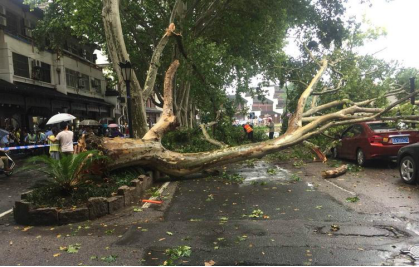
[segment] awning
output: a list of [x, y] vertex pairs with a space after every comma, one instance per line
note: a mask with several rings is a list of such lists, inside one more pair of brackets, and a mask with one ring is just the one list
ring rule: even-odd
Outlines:
[[81, 102], [85, 102], [86, 104], [90, 104], [92, 103], [101, 105], [106, 106], [114, 106], [111, 104], [106, 102], [102, 99], [95, 98], [74, 94], [69, 93], [67, 96], [69, 99], [70, 100]]
[[[96, 104], [96, 106], [112, 107], [113, 105], [104, 101], [105, 100], [101, 99], [74, 94], [69, 94], [67, 95], [59, 92], [54, 88], [49, 88], [32, 84], [29, 84], [20, 82], [10, 83], [4, 80], [0, 79], [0, 93], [3, 97], [4, 94], [11, 94], [15, 96], [28, 97], [34, 97], [41, 98], [46, 101], [47, 99], [51, 99], [64, 101], [67, 103], [69, 102], [77, 104], [81, 104], [86, 105]], [[22, 100], [18, 100], [17, 97], [14, 102], [18, 103], [22, 103]], [[70, 106], [66, 104], [66, 106]]]

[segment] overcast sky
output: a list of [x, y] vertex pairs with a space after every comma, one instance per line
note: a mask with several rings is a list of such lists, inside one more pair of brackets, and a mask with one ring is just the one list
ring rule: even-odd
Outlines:
[[[419, 69], [419, 8], [419, 0], [394, 0], [388, 3], [384, 0], [372, 0], [373, 5], [370, 9], [366, 6], [354, 5], [348, 10], [351, 15], [355, 15], [361, 20], [363, 15], [376, 26], [384, 27], [387, 31], [387, 36], [367, 45], [359, 52], [366, 53], [373, 53], [382, 49], [386, 49], [376, 54], [377, 57], [387, 60], [397, 60], [402, 62], [405, 67], [414, 67]], [[358, 2], [354, 0], [351, 2]]]

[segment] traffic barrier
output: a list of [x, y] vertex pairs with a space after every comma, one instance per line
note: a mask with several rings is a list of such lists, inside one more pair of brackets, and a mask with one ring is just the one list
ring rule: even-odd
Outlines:
[[[18, 150], [22, 150], [38, 148], [49, 147], [50, 145], [51, 144], [47, 144], [45, 145], [32, 145], [22, 146], [8, 147], [0, 148], [0, 151], [7, 151]], [[74, 144], [77, 144], [77, 142], [74, 142]]]

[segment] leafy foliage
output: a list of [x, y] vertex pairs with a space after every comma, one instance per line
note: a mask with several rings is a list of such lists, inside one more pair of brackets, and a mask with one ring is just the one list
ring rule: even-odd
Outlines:
[[165, 267], [166, 266], [170, 266], [174, 265], [175, 261], [183, 257], [190, 257], [192, 250], [191, 252], [191, 247], [187, 246], [178, 246], [178, 247], [166, 249], [165, 253], [169, 258], [168, 260], [164, 262]]
[[226, 172], [223, 172], [221, 178], [228, 181], [236, 183], [242, 183], [245, 179], [244, 177], [239, 174], [235, 173], [231, 174]]
[[248, 217], [253, 218], [261, 218], [263, 216], [264, 212], [262, 210], [258, 209], [255, 210], [254, 209], [250, 215], [248, 215]]
[[61, 190], [61, 187], [54, 183], [42, 181], [36, 184], [32, 192], [28, 196], [28, 201], [32, 202], [35, 206], [42, 207], [54, 207], [65, 208], [79, 206], [85, 204], [90, 197], [110, 197], [121, 185], [129, 185], [131, 181], [137, 177], [139, 173], [133, 170], [121, 170], [112, 173], [106, 178], [99, 177], [97, 176], [91, 177], [83, 183], [73, 188], [70, 192]]
[[[63, 192], [64, 195], [68, 194], [77, 187], [85, 184], [88, 178], [94, 175], [91, 171], [92, 166], [108, 159], [107, 157], [102, 155], [99, 151], [87, 151], [79, 154], [67, 155], [62, 155], [60, 159], [56, 160], [46, 155], [32, 157], [26, 161], [29, 163], [42, 163], [46, 164], [46, 169], [41, 169], [49, 178], [44, 185], [46, 186], [55, 187]], [[38, 168], [38, 165], [32, 165], [27, 168]]]
[[358, 202], [360, 199], [356, 196], [354, 197], [350, 197], [346, 198], [346, 202], [353, 203]]

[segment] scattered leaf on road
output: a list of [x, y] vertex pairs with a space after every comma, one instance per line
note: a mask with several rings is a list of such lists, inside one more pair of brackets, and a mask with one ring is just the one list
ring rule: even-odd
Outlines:
[[173, 233], [168, 231], [169, 232], [166, 232], [167, 235], [172, 236], [173, 236]]
[[109, 257], [102, 257], [101, 260], [105, 262], [110, 263], [115, 262], [118, 256], [112, 255], [107, 256]]
[[78, 253], [79, 249], [81, 248], [81, 244], [77, 243], [73, 245], [69, 245], [66, 251], [71, 254]]
[[205, 266], [212, 266], [216, 263], [212, 260], [211, 260], [207, 262], [204, 262]]
[[57, 253], [53, 255], [53, 257], [57, 257], [61, 255], [61, 253]]
[[32, 228], [34, 227], [31, 226], [26, 226], [28, 227], [24, 227], [22, 231], [25, 232], [31, 229]]
[[334, 224], [332, 225], [331, 226], [331, 231], [337, 232], [336, 231], [340, 230], [340, 227], [338, 225]]
[[346, 198], [346, 202], [353, 203], [358, 202], [360, 199], [356, 196], [354, 197], [350, 197]]

